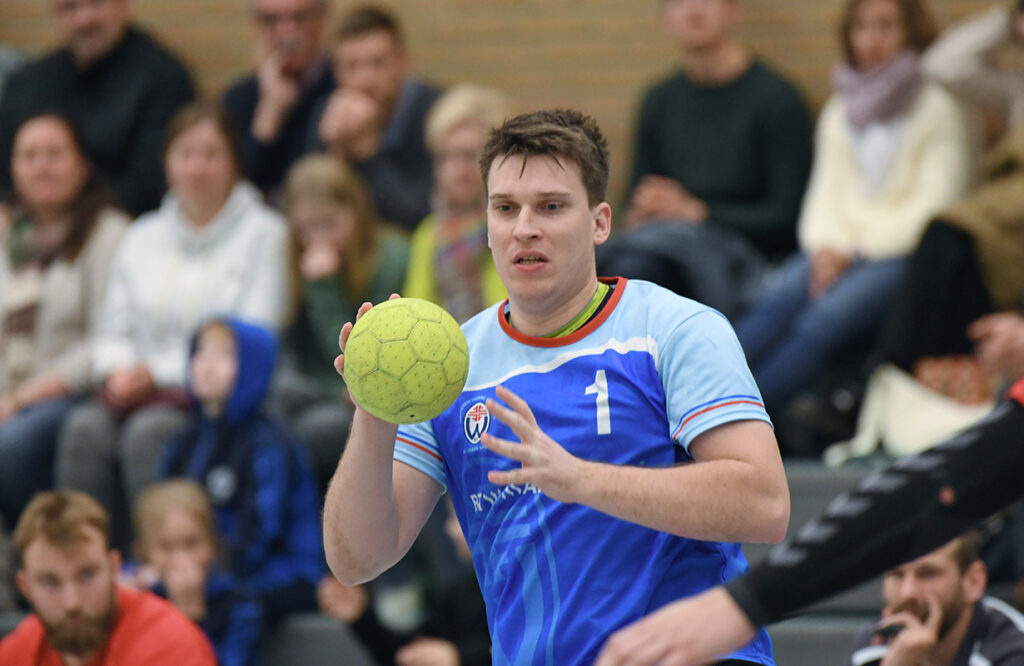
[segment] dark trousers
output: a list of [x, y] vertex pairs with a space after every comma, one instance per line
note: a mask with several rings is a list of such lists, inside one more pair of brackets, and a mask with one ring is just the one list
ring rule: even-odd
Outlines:
[[972, 239], [967, 233], [941, 220], [935, 220], [928, 226], [912, 258], [907, 275], [883, 329], [880, 344], [882, 357], [909, 372], [918, 360], [925, 357], [970, 354], [973, 350], [973, 344], [966, 335], [967, 326], [978, 318], [992, 312], [993, 306], [984, 282]]

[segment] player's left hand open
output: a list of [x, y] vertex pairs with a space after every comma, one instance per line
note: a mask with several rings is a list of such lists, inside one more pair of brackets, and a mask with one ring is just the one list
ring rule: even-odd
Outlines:
[[519, 439], [518, 443], [496, 437], [486, 432], [480, 441], [492, 452], [520, 462], [522, 468], [503, 471], [493, 470], [488, 473], [488, 480], [498, 485], [531, 483], [547, 496], [558, 501], [571, 502], [574, 484], [585, 462], [567, 452], [563, 447], [548, 436], [538, 425], [527, 402], [505, 387], [499, 386], [496, 394], [507, 403], [507, 407], [490, 398], [487, 402], [487, 407], [496, 418], [508, 426]]

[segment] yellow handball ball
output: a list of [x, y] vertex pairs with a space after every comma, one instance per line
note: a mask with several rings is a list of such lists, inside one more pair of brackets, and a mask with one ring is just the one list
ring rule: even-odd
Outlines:
[[446, 410], [460, 394], [467, 378], [469, 357], [466, 339], [454, 318], [442, 308], [425, 300], [413, 298], [399, 298], [376, 305], [355, 323], [344, 350], [344, 377], [355, 401], [376, 417], [391, 423], [414, 423], [432, 419]]

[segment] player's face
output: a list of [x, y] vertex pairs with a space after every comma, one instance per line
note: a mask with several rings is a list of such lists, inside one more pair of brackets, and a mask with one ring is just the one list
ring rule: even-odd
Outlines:
[[231, 155], [231, 148], [228, 140], [212, 120], [203, 120], [183, 131], [169, 145], [165, 161], [168, 182], [180, 199], [185, 209], [217, 210], [225, 203], [237, 179], [236, 166]]
[[59, 652], [86, 657], [100, 649], [108, 640], [116, 614], [116, 575], [121, 563], [117, 551], [108, 551], [101, 533], [94, 527], [82, 527], [82, 539], [69, 547], [60, 547], [52, 544], [42, 537], [35, 539], [25, 550], [23, 568], [17, 574], [18, 586], [45, 627], [48, 643]]
[[954, 558], [955, 542], [885, 573], [883, 577], [883, 596], [885, 603], [883, 616], [902, 611], [910, 611], [923, 622], [928, 614], [928, 598], [935, 598], [941, 607], [943, 616], [940, 628], [940, 637], [946, 633], [961, 616], [966, 607], [977, 599], [973, 591], [976, 585], [973, 573], [962, 572]]
[[228, 329], [220, 325], [215, 325], [208, 328], [200, 335], [195, 352], [191, 360], [191, 389], [196, 398], [205, 405], [224, 405], [232, 394], [237, 376], [238, 367], [237, 348], [235, 339]]
[[497, 156], [488, 173], [488, 240], [498, 272], [515, 307], [542, 316], [556, 314], [596, 283], [594, 246], [607, 240], [610, 231], [611, 214], [609, 204], [602, 202], [592, 207], [588, 202], [579, 167], [571, 161], [547, 156], [511, 157]]
[[77, 62], [83, 65], [89, 64], [112, 50], [122, 38], [130, 20], [129, 0], [52, 0], [52, 12], [54, 28], [62, 43], [66, 45]]
[[446, 209], [455, 211], [480, 210], [485, 203], [485, 192], [479, 169], [478, 162], [487, 138], [486, 131], [481, 125], [475, 122], [467, 122], [452, 128], [441, 137], [434, 156], [437, 192]]
[[214, 563], [215, 549], [211, 536], [197, 518], [184, 509], [176, 508], [168, 511], [145, 544], [145, 557], [164, 579], [179, 566], [191, 566], [206, 570]]
[[870, 70], [883, 65], [899, 54], [906, 44], [907, 35], [899, 5], [891, 0], [865, 0], [855, 9], [850, 28], [849, 39], [856, 67], [863, 70]]
[[335, 77], [341, 86], [358, 91], [375, 101], [384, 108], [392, 108], [397, 99], [408, 72], [408, 59], [404, 50], [395, 41], [391, 34], [384, 30], [374, 30], [366, 33], [345, 38], [334, 49], [333, 69]]
[[736, 0], [663, 0], [661, 12], [662, 24], [669, 37], [679, 48], [689, 51], [702, 51], [717, 47], [729, 37], [734, 26], [740, 20], [740, 11]]
[[266, 55], [274, 55], [280, 59], [283, 71], [293, 76], [301, 76], [311, 65], [320, 53], [326, 12], [322, 3], [317, 0], [257, 0], [253, 4], [253, 15], [257, 30], [257, 37], [261, 52]]
[[29, 208], [36, 211], [63, 212], [80, 192], [90, 174], [88, 165], [76, 146], [70, 131], [65, 123], [55, 118], [43, 116], [24, 123], [16, 134], [13, 146], [11, 166], [13, 184], [20, 197]]

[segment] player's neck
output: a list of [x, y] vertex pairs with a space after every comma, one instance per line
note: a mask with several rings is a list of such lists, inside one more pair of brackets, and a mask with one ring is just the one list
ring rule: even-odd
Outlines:
[[714, 47], [706, 50], [696, 50], [685, 52], [682, 61], [682, 66], [688, 77], [696, 84], [710, 86], [717, 86], [729, 84], [747, 71], [752, 61], [752, 57], [749, 51], [739, 42], [732, 40], [727, 40]]
[[519, 332], [532, 337], [545, 337], [567, 325], [590, 305], [598, 290], [598, 280], [595, 276], [569, 300], [559, 307], [553, 308], [547, 312], [526, 310], [516, 307], [515, 303], [510, 299], [510, 324]]

